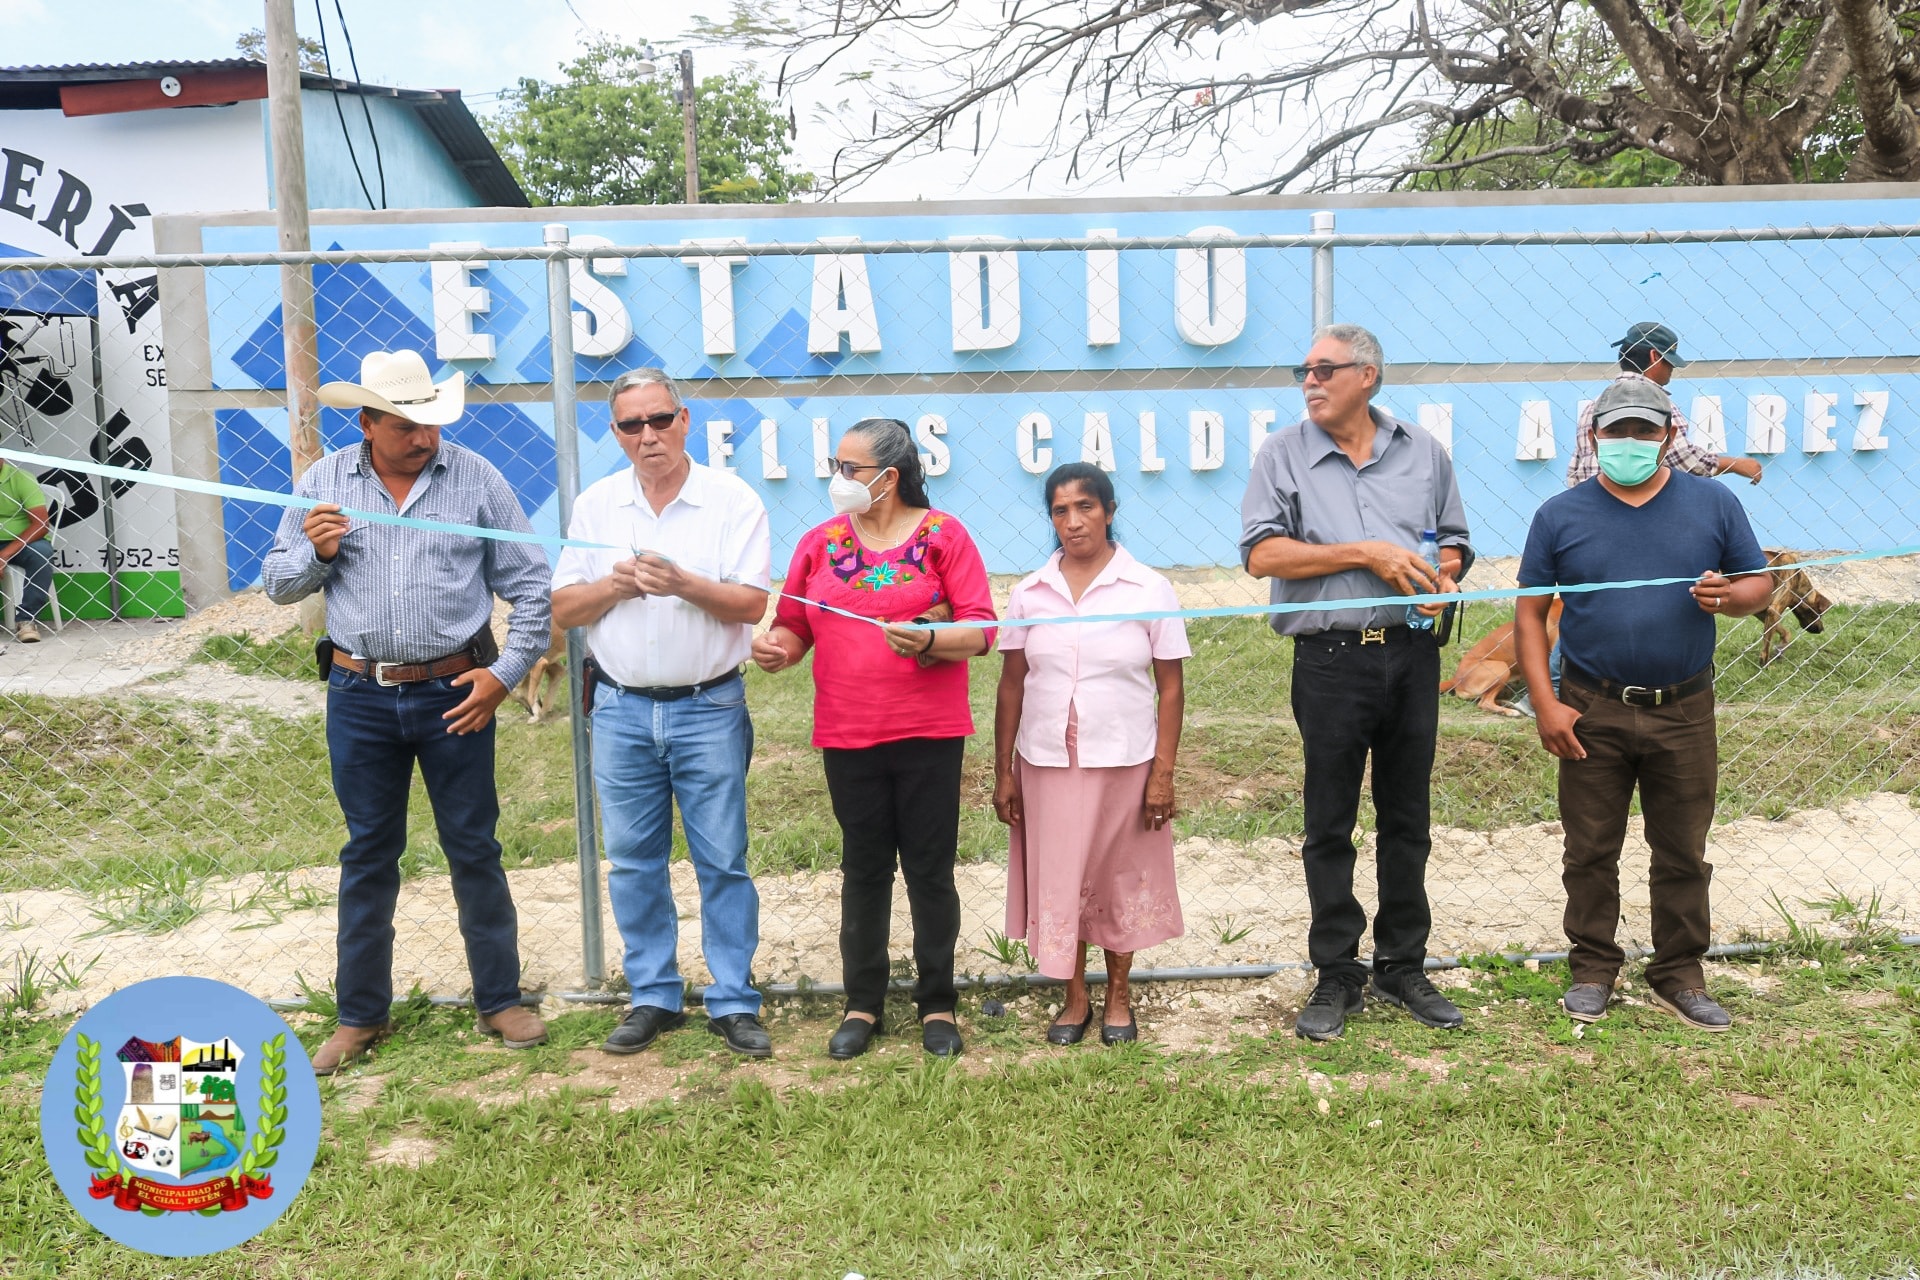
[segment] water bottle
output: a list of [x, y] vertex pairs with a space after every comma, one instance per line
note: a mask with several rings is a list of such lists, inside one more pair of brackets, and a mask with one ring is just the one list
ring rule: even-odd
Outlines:
[[[1440, 561], [1436, 530], [1422, 530], [1418, 554], [1434, 571], [1436, 578], [1439, 572]], [[1410, 605], [1406, 608], [1407, 625], [1414, 630], [1431, 631], [1435, 624], [1435, 618], [1421, 614], [1418, 606]]]

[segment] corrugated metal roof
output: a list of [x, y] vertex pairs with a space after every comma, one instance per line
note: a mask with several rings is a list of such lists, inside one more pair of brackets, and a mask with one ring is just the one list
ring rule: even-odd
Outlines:
[[[392, 98], [412, 108], [459, 169], [483, 204], [525, 208], [531, 204], [457, 90], [417, 90], [371, 84], [302, 72], [302, 88]], [[67, 84], [98, 83], [265, 68], [257, 59], [238, 58], [218, 60], [0, 67], [0, 109], [60, 109], [59, 87]]]

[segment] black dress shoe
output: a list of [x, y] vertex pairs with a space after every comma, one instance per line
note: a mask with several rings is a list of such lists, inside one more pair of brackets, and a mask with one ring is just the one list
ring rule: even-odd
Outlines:
[[1136, 1042], [1138, 1038], [1137, 1023], [1132, 1016], [1125, 1025], [1111, 1025], [1103, 1022], [1100, 1035], [1102, 1044], [1107, 1045]]
[[710, 1019], [708, 1025], [709, 1031], [722, 1037], [727, 1047], [737, 1055], [761, 1058], [771, 1057], [773, 1052], [771, 1038], [755, 1014], [743, 1012]]
[[1045, 1037], [1048, 1044], [1060, 1046], [1068, 1046], [1080, 1043], [1084, 1038], [1092, 1024], [1093, 1014], [1090, 1005], [1088, 1011], [1080, 1023], [1054, 1022], [1048, 1027]]
[[635, 1006], [626, 1014], [621, 1024], [611, 1033], [602, 1046], [604, 1052], [615, 1054], [633, 1054], [646, 1049], [664, 1032], [684, 1025], [687, 1019], [684, 1011], [672, 1011], [653, 1006]]
[[927, 1053], [939, 1057], [952, 1057], [960, 1054], [964, 1046], [962, 1038], [954, 1022], [943, 1019], [923, 1021], [922, 1028], [923, 1047]]
[[851, 1017], [847, 1017], [829, 1039], [827, 1050], [829, 1057], [838, 1060], [848, 1060], [864, 1054], [870, 1046], [871, 1040], [883, 1032], [878, 1022]]
[[1668, 994], [1653, 992], [1653, 999], [1656, 1004], [1672, 1013], [1689, 1026], [1708, 1032], [1725, 1032], [1730, 1029], [1731, 1019], [1724, 1009], [1708, 995], [1704, 989], [1694, 988]]
[[1459, 1009], [1438, 992], [1422, 970], [1409, 968], [1375, 972], [1372, 979], [1372, 991], [1375, 996], [1405, 1010], [1417, 1021], [1427, 1026], [1442, 1029], [1459, 1029], [1465, 1020]]

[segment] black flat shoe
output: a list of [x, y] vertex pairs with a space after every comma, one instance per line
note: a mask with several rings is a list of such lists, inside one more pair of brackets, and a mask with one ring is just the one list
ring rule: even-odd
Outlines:
[[868, 1049], [874, 1037], [882, 1033], [878, 1023], [857, 1018], [847, 1017], [831, 1037], [827, 1047], [828, 1057], [838, 1060], [848, 1060], [864, 1054]]
[[1093, 1014], [1090, 1006], [1086, 1015], [1078, 1024], [1056, 1021], [1048, 1027], [1045, 1037], [1047, 1043], [1058, 1046], [1068, 1046], [1081, 1043], [1091, 1026]]
[[685, 1011], [672, 1011], [653, 1006], [636, 1006], [628, 1011], [620, 1025], [611, 1033], [601, 1047], [604, 1052], [623, 1055], [636, 1053], [648, 1048], [662, 1033], [683, 1026], [687, 1020]]
[[1137, 1042], [1138, 1038], [1137, 1024], [1135, 1019], [1130, 1016], [1128, 1023], [1121, 1025], [1109, 1025], [1103, 1023], [1100, 1034], [1101, 1044], [1108, 1045]]
[[964, 1046], [962, 1038], [954, 1022], [942, 1019], [926, 1021], [922, 1025], [922, 1035], [923, 1047], [927, 1053], [939, 1057], [953, 1057], [961, 1053]]

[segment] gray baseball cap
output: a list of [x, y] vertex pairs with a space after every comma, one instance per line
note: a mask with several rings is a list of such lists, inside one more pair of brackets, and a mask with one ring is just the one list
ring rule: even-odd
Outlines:
[[1670, 425], [1674, 406], [1666, 391], [1655, 383], [1639, 377], [1626, 377], [1612, 382], [1594, 402], [1594, 425], [1597, 430], [1619, 421], [1636, 420]]
[[1659, 322], [1639, 322], [1631, 325], [1625, 337], [1612, 344], [1624, 354], [1631, 351], [1646, 349], [1656, 352], [1670, 365], [1677, 369], [1690, 363], [1678, 354], [1679, 337], [1671, 328]]

